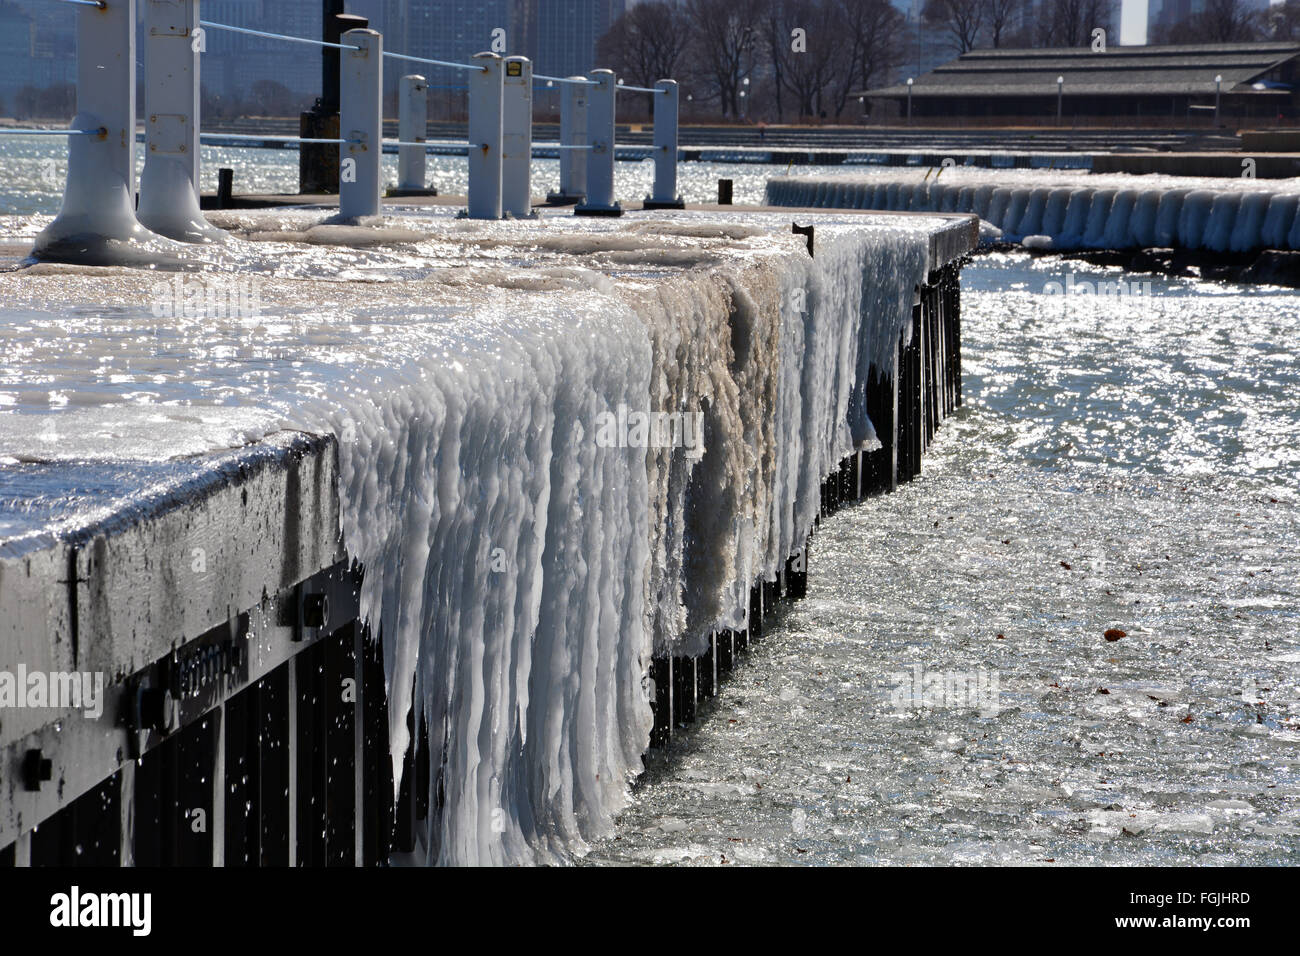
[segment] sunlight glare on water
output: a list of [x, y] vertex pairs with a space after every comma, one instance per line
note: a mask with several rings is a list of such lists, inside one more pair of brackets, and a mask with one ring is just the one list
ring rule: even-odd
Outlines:
[[[1300, 314], [1296, 293], [1146, 277], [1017, 254], [983, 256], [963, 271], [964, 408], [944, 425], [919, 478], [896, 492], [840, 511], [813, 538], [808, 598], [784, 609], [697, 724], [652, 760], [615, 837], [594, 847], [587, 862], [959, 864], [1294, 864], [1300, 860], [1300, 594], [1300, 467], [1300, 373], [1291, 347]], [[965, 676], [996, 687], [995, 707], [984, 697], [912, 695], [912, 683]], [[1062, 294], [1057, 289], [1110, 280], [1128, 284], [1106, 295]]]

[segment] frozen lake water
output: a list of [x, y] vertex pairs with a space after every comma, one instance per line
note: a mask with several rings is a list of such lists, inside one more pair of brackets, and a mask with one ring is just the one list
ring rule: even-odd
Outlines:
[[[919, 478], [896, 493], [838, 512], [813, 539], [808, 598], [785, 609], [694, 727], [653, 759], [613, 837], [594, 845], [586, 862], [840, 864], [1296, 864], [1300, 859], [1300, 456], [1300, 375], [1292, 348], [1300, 307], [1295, 293], [1143, 278], [1018, 255], [979, 258], [963, 272], [963, 341], [966, 407], [944, 425]], [[987, 695], [925, 695], [926, 678], [970, 675]], [[1056, 289], [1100, 279], [1123, 282], [1121, 294], [1062, 296]]]

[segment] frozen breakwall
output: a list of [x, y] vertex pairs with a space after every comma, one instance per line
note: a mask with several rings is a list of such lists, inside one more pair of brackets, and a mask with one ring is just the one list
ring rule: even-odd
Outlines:
[[[188, 249], [180, 271], [39, 264], [0, 275], [0, 682], [0, 863], [302, 865], [380, 863], [401, 852], [418, 861], [456, 864], [562, 862], [609, 829], [648, 746], [688, 720], [781, 598], [801, 593], [814, 526], [842, 503], [912, 478], [940, 420], [960, 403], [958, 268], [977, 237], [973, 217], [751, 212], [647, 214], [600, 222], [548, 215], [535, 222], [472, 222], [401, 208], [371, 228], [319, 225], [319, 212], [293, 209], [212, 217], [232, 234], [221, 246]], [[33, 238], [40, 221], [8, 220], [10, 230]]]
[[1265, 250], [1300, 250], [1300, 180], [1210, 179], [1148, 175], [1094, 174], [1064, 172], [975, 170], [948, 165], [900, 176], [894, 171], [851, 176], [783, 177], [768, 180], [766, 203], [779, 206], [929, 212], [970, 212], [999, 229], [1003, 241], [1024, 243], [1027, 247], [1065, 251], [1169, 248], [1227, 253], [1249, 253]]

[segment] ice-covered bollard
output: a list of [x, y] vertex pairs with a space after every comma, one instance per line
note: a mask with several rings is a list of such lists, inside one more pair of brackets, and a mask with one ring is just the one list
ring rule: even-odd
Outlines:
[[517, 218], [526, 218], [532, 216], [531, 197], [532, 95], [532, 63], [527, 57], [511, 56], [504, 60], [502, 115], [502, 213]]
[[68, 168], [63, 202], [58, 216], [37, 236], [32, 255], [38, 259], [89, 262], [105, 261], [115, 255], [107, 250], [111, 244], [156, 237], [139, 223], [134, 210], [136, 0], [115, 0], [104, 7], [77, 6], [77, 112], [71, 127], [78, 130], [103, 130], [99, 134], [69, 136]]
[[343, 141], [340, 145], [339, 217], [342, 221], [380, 215], [381, 193], [382, 131], [382, 35], [371, 29], [353, 29], [342, 34], [341, 44], [358, 48], [340, 50], [340, 133]]
[[[579, 75], [566, 78], [571, 81], [562, 85], [561, 96], [560, 141], [562, 146], [587, 146], [587, 78]], [[587, 151], [580, 149], [561, 149], [560, 154], [560, 191], [547, 194], [548, 201], [555, 203], [577, 203], [586, 197], [586, 187]]]
[[574, 209], [577, 215], [621, 216], [622, 209], [614, 200], [615, 124], [615, 74], [609, 69], [592, 70], [589, 77], [596, 85], [588, 87], [587, 110], [588, 136], [591, 147], [587, 152], [587, 189], [586, 200]]
[[473, 219], [500, 219], [502, 215], [502, 111], [503, 81], [502, 58], [495, 53], [483, 52], [475, 55], [474, 62], [484, 68], [470, 73], [468, 85], [469, 112], [468, 127], [468, 193], [467, 216]]
[[652, 195], [644, 203], [645, 209], [684, 209], [684, 203], [677, 192], [678, 123], [679, 101], [678, 84], [673, 80], [660, 80], [655, 85], [656, 93], [654, 97], [654, 157], [655, 171]]
[[184, 242], [208, 242], [224, 240], [225, 233], [208, 224], [200, 209], [198, 189], [199, 171], [200, 58], [203, 41], [199, 20], [199, 0], [146, 0], [144, 13], [146, 156], [141, 178], [137, 216], [141, 224], [156, 233]]
[[[427, 84], [423, 75], [411, 74], [402, 77], [399, 88], [399, 139], [403, 144], [424, 143], [427, 137]], [[426, 151], [423, 145], [399, 145], [398, 150], [399, 164], [397, 189], [403, 192], [421, 192], [425, 190], [426, 169]]]

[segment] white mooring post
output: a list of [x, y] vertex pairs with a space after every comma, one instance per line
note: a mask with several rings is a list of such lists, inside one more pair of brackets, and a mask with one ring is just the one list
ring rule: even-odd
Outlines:
[[531, 200], [532, 92], [532, 63], [528, 58], [521, 56], [509, 56], [504, 61], [502, 117], [502, 213], [516, 218], [529, 218], [532, 214]]
[[382, 35], [371, 29], [356, 29], [343, 32], [340, 43], [360, 48], [340, 50], [340, 137], [346, 142], [340, 143], [339, 220], [350, 220], [380, 215], [382, 153]]
[[645, 209], [683, 209], [684, 204], [677, 192], [678, 123], [679, 109], [679, 94], [677, 81], [670, 80], [659, 80], [655, 85], [654, 106], [654, 159], [655, 169], [652, 195], [645, 200]]
[[36, 238], [33, 255], [41, 259], [69, 259], [82, 262], [105, 261], [109, 243], [157, 238], [137, 221], [134, 208], [136, 0], [108, 0], [106, 7], [78, 6], [75, 11], [77, 27], [77, 112], [71, 128], [83, 130], [104, 130], [100, 135], [70, 135], [65, 191], [60, 213]]
[[[424, 143], [427, 138], [427, 84], [424, 76], [413, 74], [402, 77], [399, 89], [399, 140], [405, 143]], [[426, 152], [424, 146], [402, 145], [398, 147], [399, 165], [397, 190], [402, 191], [424, 191], [426, 175]]]
[[470, 73], [468, 85], [469, 112], [468, 125], [468, 217], [475, 219], [502, 219], [502, 119], [503, 73], [501, 57], [495, 53], [483, 52], [475, 55], [474, 62], [485, 69]]
[[614, 200], [615, 122], [615, 73], [607, 69], [592, 70], [589, 77], [597, 85], [587, 87], [587, 108], [588, 136], [592, 149], [587, 151], [587, 189], [586, 200], [575, 208], [575, 215], [621, 216], [623, 210]]
[[[585, 146], [587, 142], [587, 92], [586, 77], [574, 76], [567, 79], [582, 82], [562, 83], [561, 97], [560, 140], [562, 146]], [[578, 149], [562, 149], [560, 153], [560, 191], [548, 194], [548, 201], [555, 203], [576, 203], [585, 199], [587, 159], [586, 151]]]
[[222, 241], [226, 234], [208, 224], [200, 210], [198, 186], [199, 174], [200, 60], [203, 39], [199, 25], [199, 0], [144, 0], [146, 157], [141, 177], [137, 218], [149, 230], [176, 240], [188, 242]]

